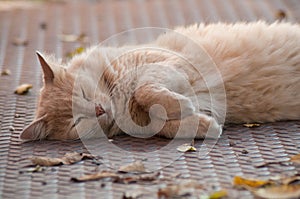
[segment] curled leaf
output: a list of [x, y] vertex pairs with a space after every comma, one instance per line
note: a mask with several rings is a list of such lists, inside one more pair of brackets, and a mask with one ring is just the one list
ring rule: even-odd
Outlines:
[[8, 69], [4, 69], [3, 71], [2, 69], [1, 76], [7, 76], [11, 74], [11, 71]]
[[142, 161], [135, 161], [135, 162], [125, 165], [119, 167], [118, 171], [121, 172], [129, 173], [130, 172], [146, 172], [145, 166], [144, 165]]
[[80, 177], [75, 177], [71, 178], [72, 181], [79, 182], [91, 181], [98, 180], [105, 178], [111, 178], [118, 179], [119, 177], [119, 175], [114, 172], [104, 171], [97, 173], [88, 175], [84, 175]]
[[285, 185], [273, 186], [269, 186], [253, 190], [253, 192], [256, 196], [267, 199], [290, 199], [299, 198], [300, 196], [300, 184], [292, 185], [292, 184], [290, 185]]
[[248, 128], [259, 127], [260, 125], [261, 124], [253, 123], [246, 123], [248, 124], [244, 124], [242, 125]]
[[183, 144], [179, 146], [178, 145], [177, 150], [180, 152], [184, 152], [182, 153], [187, 152], [193, 152], [197, 150], [195, 147], [190, 144]]
[[37, 157], [32, 157], [31, 160], [34, 165], [47, 166], [55, 166], [63, 164], [61, 158], [55, 158], [43, 157], [35, 156]]
[[263, 180], [251, 179], [244, 178], [239, 176], [235, 176], [233, 180], [233, 185], [236, 186], [247, 188], [249, 187], [252, 188], [256, 188], [266, 185], [270, 184], [271, 182], [267, 180]]
[[29, 93], [27, 92], [34, 86], [31, 84], [23, 84], [19, 86], [18, 86], [15, 91], [15, 94], [22, 95], [27, 94], [25, 93]]
[[64, 164], [66, 165], [73, 164], [80, 161], [84, 159], [93, 159], [93, 156], [89, 154], [83, 153], [72, 152], [70, 153], [66, 153], [63, 157], [59, 158], [54, 158], [39, 156], [35, 156], [31, 158], [31, 160], [34, 165], [47, 166], [55, 166]]

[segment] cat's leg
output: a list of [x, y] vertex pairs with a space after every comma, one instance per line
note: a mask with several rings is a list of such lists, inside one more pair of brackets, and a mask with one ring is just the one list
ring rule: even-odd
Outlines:
[[[142, 86], [137, 89], [134, 94], [134, 100], [147, 112], [151, 112], [152, 115], [158, 118], [165, 119], [165, 120], [180, 119], [190, 115], [194, 114], [195, 108], [192, 103], [190, 99], [184, 96], [170, 90], [160, 85], [152, 84], [148, 84], [143, 86]], [[163, 114], [161, 111], [161, 109], [156, 111], [150, 111], [150, 109], [155, 104], [162, 105], [165, 110], [168, 118], [163, 118]]]
[[158, 134], [159, 135], [169, 138], [198, 138], [198, 139], [207, 137], [214, 138], [218, 138], [219, 136], [222, 132], [222, 126], [218, 124], [216, 120], [213, 118], [203, 114], [202, 114], [197, 113], [190, 116], [184, 118], [180, 120], [179, 119], [167, 121], [162, 129]]

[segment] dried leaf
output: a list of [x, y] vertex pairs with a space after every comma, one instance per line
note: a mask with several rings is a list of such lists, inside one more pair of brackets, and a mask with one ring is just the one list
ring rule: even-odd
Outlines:
[[272, 183], [268, 180], [264, 180], [250, 179], [244, 178], [239, 176], [235, 176], [233, 180], [233, 185], [236, 186], [247, 188], [251, 187], [252, 188], [256, 188], [266, 185], [270, 184]]
[[4, 69], [3, 71], [2, 69], [1, 76], [6, 76], [11, 75], [11, 71], [8, 69]]
[[287, 19], [287, 15], [285, 11], [280, 9], [276, 11], [278, 12], [275, 13], [275, 16], [276, 20], [282, 21], [286, 19]]
[[262, 188], [261, 188], [254, 190], [253, 191], [254, 194], [259, 197], [269, 199], [288, 199], [299, 198], [300, 196], [300, 184], [295, 184], [297, 185], [285, 185], [273, 186], [269, 186]]
[[160, 174], [161, 173], [157, 172], [155, 173], [145, 174], [139, 175], [123, 176], [120, 175], [120, 178], [116, 179], [115, 182], [126, 184], [132, 183], [143, 182], [151, 182], [157, 180]]
[[192, 152], [197, 150], [195, 147], [190, 144], [183, 144], [179, 146], [178, 145], [177, 150], [180, 152], [184, 152], [182, 153], [187, 152]]
[[177, 184], [170, 184], [163, 188], [161, 188], [159, 189], [157, 194], [159, 198], [162, 197], [170, 198], [175, 197], [189, 196], [190, 195], [196, 190], [194, 189], [201, 189], [204, 187], [196, 181], [187, 181]]
[[219, 190], [221, 191], [217, 191], [211, 194], [210, 193], [209, 199], [220, 199], [226, 197], [228, 194], [226, 190]]
[[12, 43], [14, 44], [12, 45], [19, 46], [24, 46], [28, 45], [28, 40], [19, 38], [15, 38]]
[[88, 38], [84, 33], [79, 34], [81, 35], [69, 34], [63, 34], [59, 35], [59, 39], [64, 42], [87, 42]]
[[129, 173], [130, 172], [146, 172], [145, 166], [144, 165], [142, 161], [135, 161], [135, 162], [125, 165], [119, 167], [118, 171], [121, 172]]
[[125, 191], [122, 198], [125, 199], [134, 199], [139, 198], [143, 196], [146, 190], [142, 189], [133, 189], [135, 190], [131, 190]]
[[105, 178], [111, 178], [118, 179], [119, 177], [119, 175], [114, 172], [104, 171], [97, 173], [88, 175], [84, 175], [80, 177], [75, 177], [71, 178], [72, 181], [79, 182], [91, 181], [98, 180]]
[[300, 176], [291, 176], [293, 177], [288, 177], [281, 179], [280, 179], [282, 184], [285, 185], [294, 184], [295, 183], [300, 184]]
[[28, 91], [34, 86], [31, 84], [23, 84], [19, 86], [18, 86], [15, 91], [15, 94], [23, 95], [27, 93], [28, 93]]
[[246, 123], [248, 124], [244, 124], [242, 125], [248, 128], [259, 127], [260, 125], [261, 124], [253, 123]]
[[298, 164], [300, 164], [300, 154], [296, 154], [298, 155], [295, 155], [291, 157], [290, 158], [291, 162]]
[[85, 51], [85, 48], [83, 47], [79, 47], [77, 48], [73, 51], [72, 52], [68, 52], [66, 55], [66, 57], [71, 58], [75, 56], [76, 55], [80, 54]]
[[52, 158], [48, 157], [36, 156], [32, 157], [31, 160], [34, 165], [47, 166], [55, 166], [63, 164], [67, 165], [76, 163], [84, 159], [93, 159], [93, 156], [89, 154], [83, 153], [72, 152], [70, 153], [66, 153], [63, 157], [59, 158]]
[[31, 160], [34, 165], [47, 166], [55, 166], [63, 164], [62, 159], [60, 158], [55, 158], [43, 157], [35, 156], [37, 157], [32, 157]]

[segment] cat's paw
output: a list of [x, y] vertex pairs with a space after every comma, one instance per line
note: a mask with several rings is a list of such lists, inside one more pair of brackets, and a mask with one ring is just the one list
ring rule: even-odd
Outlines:
[[196, 137], [194, 137], [199, 139], [206, 138], [215, 138], [213, 139], [219, 138], [219, 137], [222, 133], [223, 129], [222, 125], [218, 124], [218, 122], [213, 118], [205, 115], [199, 114], [199, 124]]

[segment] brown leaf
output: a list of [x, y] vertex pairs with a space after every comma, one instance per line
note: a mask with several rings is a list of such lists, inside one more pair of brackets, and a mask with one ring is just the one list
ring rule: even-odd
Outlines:
[[286, 19], [287, 19], [287, 13], [283, 10], [280, 9], [276, 11], [275, 16], [276, 20], [282, 21]]
[[55, 166], [63, 164], [67, 165], [69, 164], [73, 164], [80, 161], [84, 159], [93, 159], [93, 156], [89, 154], [83, 153], [72, 152], [70, 153], [66, 153], [63, 157], [59, 158], [52, 158], [48, 157], [36, 156], [32, 157], [31, 160], [34, 165], [47, 166]]
[[12, 43], [14, 44], [12, 45], [19, 46], [24, 46], [28, 45], [28, 40], [19, 38], [15, 38]]
[[8, 69], [4, 69], [3, 71], [2, 69], [1, 76], [7, 76], [11, 74], [11, 71]]
[[300, 154], [295, 155], [290, 157], [291, 162], [298, 164], [300, 164]]
[[253, 191], [254, 194], [259, 197], [269, 199], [288, 199], [299, 198], [300, 196], [300, 184], [295, 184], [297, 185], [287, 185], [269, 186], [265, 187], [254, 190]]
[[177, 147], [177, 151], [185, 153], [186, 152], [192, 152], [196, 151], [196, 149], [193, 145], [189, 144], [183, 144]]
[[71, 178], [72, 181], [79, 182], [91, 181], [98, 180], [105, 178], [109, 178], [118, 179], [119, 177], [119, 175], [114, 172], [107, 171], [103, 171], [98, 173], [88, 175], [84, 175], [80, 177], [75, 177]]
[[27, 92], [34, 86], [31, 84], [23, 84], [19, 86], [18, 86], [15, 91], [15, 94], [22, 95], [27, 94], [25, 93], [29, 93]]
[[34, 165], [47, 166], [55, 166], [63, 164], [62, 159], [60, 158], [55, 158], [43, 157], [35, 156], [37, 157], [32, 157], [31, 160]]
[[67, 153], [61, 158], [64, 165], [65, 164], [72, 164], [80, 161], [84, 159], [93, 159], [93, 156], [89, 154], [84, 153], [70, 152], [72, 153]]
[[125, 165], [119, 167], [118, 171], [121, 172], [127, 173], [132, 172], [130, 173], [134, 172], [132, 173], [137, 172], [146, 172], [145, 166], [144, 165], [142, 161], [135, 161], [135, 162]]
[[201, 189], [204, 187], [196, 181], [186, 181], [176, 184], [170, 184], [163, 188], [161, 188], [159, 189], [157, 194], [159, 198], [163, 197], [170, 198], [177, 197], [188, 196], [192, 194], [195, 190], [196, 189]]
[[248, 128], [259, 127], [260, 125], [261, 124], [253, 123], [246, 123], [248, 124], [244, 124], [242, 125]]
[[161, 173], [157, 172], [155, 173], [144, 174], [138, 175], [122, 176], [120, 174], [120, 178], [116, 179], [115, 182], [127, 184], [131, 183], [146, 182], [151, 182], [157, 180], [160, 174]]

